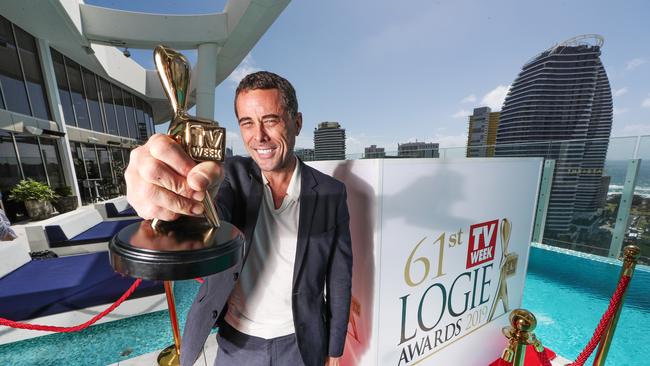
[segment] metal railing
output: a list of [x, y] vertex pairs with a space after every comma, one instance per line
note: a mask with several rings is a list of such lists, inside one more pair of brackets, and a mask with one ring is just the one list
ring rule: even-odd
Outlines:
[[[650, 135], [603, 139], [574, 139], [491, 145], [440, 148], [435, 150], [408, 151], [408, 155], [393, 151], [347, 154], [346, 160], [382, 158], [389, 159], [400, 158], [435, 157], [441, 159], [471, 158], [528, 157], [543, 157], [546, 161], [543, 178], [548, 186], [541, 186], [535, 231], [532, 241], [602, 256], [618, 258], [624, 245], [638, 245], [644, 253], [650, 253]], [[559, 179], [565, 183], [562, 194], [573, 194], [575, 198], [571, 211], [559, 212], [553, 200], [559, 189], [554, 185]], [[643, 256], [638, 260], [642, 264], [650, 264], [649, 256]], [[575, 183], [567, 187], [566, 181]]]

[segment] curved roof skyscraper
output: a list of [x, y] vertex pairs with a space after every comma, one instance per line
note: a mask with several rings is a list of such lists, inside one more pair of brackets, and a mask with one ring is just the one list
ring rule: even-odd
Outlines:
[[602, 173], [610, 136], [613, 114], [613, 102], [607, 74], [600, 59], [603, 37], [596, 35], [582, 35], [558, 44], [544, 51], [525, 64], [510, 89], [502, 108], [497, 135], [496, 156], [538, 156], [557, 160], [546, 221], [547, 235], [570, 233], [571, 222], [576, 218], [587, 218], [593, 215], [600, 206]]

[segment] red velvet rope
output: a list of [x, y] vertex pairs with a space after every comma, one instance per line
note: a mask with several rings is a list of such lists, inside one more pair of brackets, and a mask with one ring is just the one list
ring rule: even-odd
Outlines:
[[543, 352], [538, 352], [536, 351], [539, 361], [542, 366], [552, 366], [552, 365], [547, 355], [545, 350], [541, 351]]
[[57, 332], [74, 332], [83, 330], [96, 322], [111, 312], [125, 301], [129, 297], [130, 297], [143, 280], [139, 279], [136, 279], [129, 289], [114, 303], [106, 309], [86, 322], [76, 326], [67, 327], [43, 325], [24, 323], [12, 321], [4, 318], [0, 318], [0, 325], [21, 329]]
[[604, 314], [599, 323], [591, 339], [585, 348], [575, 361], [568, 366], [583, 366], [586, 361], [590, 356], [598, 344], [616, 312], [622, 300], [624, 294], [631, 279], [631, 276], [622, 276], [615, 292], [611, 299], [607, 310]]

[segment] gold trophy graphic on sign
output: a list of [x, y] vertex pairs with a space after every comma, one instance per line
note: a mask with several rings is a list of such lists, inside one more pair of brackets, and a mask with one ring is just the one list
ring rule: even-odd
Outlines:
[[511, 224], [507, 218], [503, 218], [501, 222], [500, 231], [502, 254], [500, 266], [500, 276], [495, 298], [488, 316], [488, 323], [492, 320], [496, 311], [497, 303], [502, 302], [504, 309], [504, 313], [506, 313], [510, 310], [508, 298], [507, 279], [511, 277], [515, 274], [518, 260], [518, 254], [514, 253], [507, 253], [512, 229]]

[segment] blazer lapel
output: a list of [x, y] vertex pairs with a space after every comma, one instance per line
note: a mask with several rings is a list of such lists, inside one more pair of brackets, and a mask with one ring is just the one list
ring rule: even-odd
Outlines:
[[255, 228], [259, 214], [259, 211], [262, 199], [263, 191], [263, 184], [260, 171], [256, 164], [253, 164], [253, 168], [249, 172], [250, 184], [246, 205], [246, 210], [244, 234], [246, 241], [246, 247], [244, 260], [247, 258], [253, 238]]
[[299, 221], [296, 254], [294, 266], [293, 281], [294, 288], [301, 269], [306, 252], [318, 196], [316, 188], [318, 184], [310, 168], [301, 161], [300, 162], [302, 171], [301, 178], [301, 193], [300, 198]]

